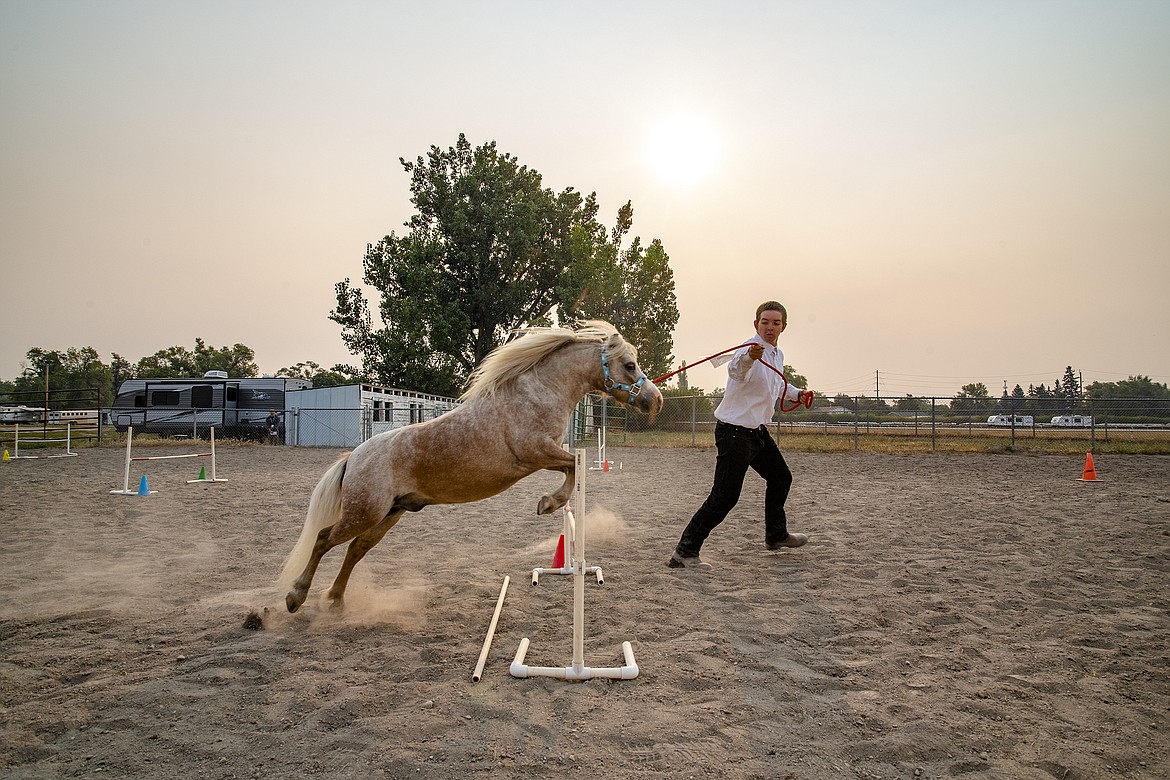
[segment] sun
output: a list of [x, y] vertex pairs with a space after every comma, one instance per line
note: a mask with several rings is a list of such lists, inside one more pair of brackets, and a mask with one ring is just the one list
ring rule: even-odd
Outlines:
[[648, 130], [646, 142], [646, 155], [649, 167], [664, 183], [676, 186], [692, 186], [713, 175], [718, 165], [722, 146], [720, 137], [713, 123], [701, 116], [689, 114], [678, 114], [654, 123]]

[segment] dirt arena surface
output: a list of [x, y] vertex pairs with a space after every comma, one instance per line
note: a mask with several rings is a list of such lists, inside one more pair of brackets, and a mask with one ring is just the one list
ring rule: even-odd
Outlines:
[[[463, 778], [468, 777], [557, 778], [574, 771], [607, 778], [1166, 778], [1170, 767], [1170, 457], [1099, 456], [1097, 485], [1079, 483], [1083, 458], [789, 453], [796, 480], [789, 506], [792, 528], [812, 535], [804, 549], [769, 554], [762, 545], [762, 482], [750, 473], [741, 503], [703, 549], [711, 574], [667, 569], [663, 562], [711, 483], [714, 450], [609, 450], [624, 468], [587, 477], [588, 558], [604, 570], [605, 584], [587, 584], [585, 661], [591, 666], [621, 666], [621, 642], [631, 641], [641, 676], [629, 681], [514, 679], [507, 670], [523, 637], [531, 638], [528, 665], [565, 666], [571, 662], [572, 578], [548, 576], [532, 587], [531, 568], [550, 565], [561, 519], [535, 516], [536, 500], [560, 478], [537, 474], [493, 500], [408, 514], [358, 568], [342, 615], [319, 603], [343, 556], [339, 549], [327, 556], [304, 609], [290, 616], [273, 581], [299, 533], [311, 488], [340, 450], [221, 445], [216, 470], [229, 482], [188, 486], [204, 459], [136, 463], [132, 487], [144, 471], [157, 495], [110, 496], [122, 483], [124, 450], [85, 450], [79, 458], [0, 462], [0, 778]], [[505, 574], [512, 580], [481, 682], [470, 681]], [[250, 612], [268, 607], [261, 631], [243, 627]], [[157, 446], [134, 450], [137, 456], [195, 451]]]

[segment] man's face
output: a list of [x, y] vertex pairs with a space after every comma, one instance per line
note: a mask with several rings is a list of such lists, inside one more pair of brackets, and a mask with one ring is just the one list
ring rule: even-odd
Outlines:
[[780, 333], [784, 331], [786, 324], [785, 317], [781, 312], [773, 310], [765, 310], [760, 314], [759, 319], [754, 322], [756, 333], [769, 344], [775, 346]]

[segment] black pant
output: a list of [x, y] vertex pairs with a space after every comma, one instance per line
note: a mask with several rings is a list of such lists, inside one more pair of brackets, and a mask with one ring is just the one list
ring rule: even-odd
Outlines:
[[778, 542], [788, 536], [784, 506], [792, 484], [792, 475], [778, 447], [766, 428], [750, 429], [717, 421], [715, 432], [717, 458], [713, 486], [708, 498], [694, 515], [684, 530], [676, 549], [680, 556], [690, 557], [698, 555], [702, 545], [712, 530], [723, 521], [738, 501], [748, 468], [754, 469], [766, 482], [764, 515], [766, 543]]

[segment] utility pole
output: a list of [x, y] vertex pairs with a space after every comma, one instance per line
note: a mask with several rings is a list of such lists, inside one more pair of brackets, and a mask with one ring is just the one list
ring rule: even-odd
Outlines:
[[875, 399], [880, 399], [880, 374], [879, 370], [875, 370]]

